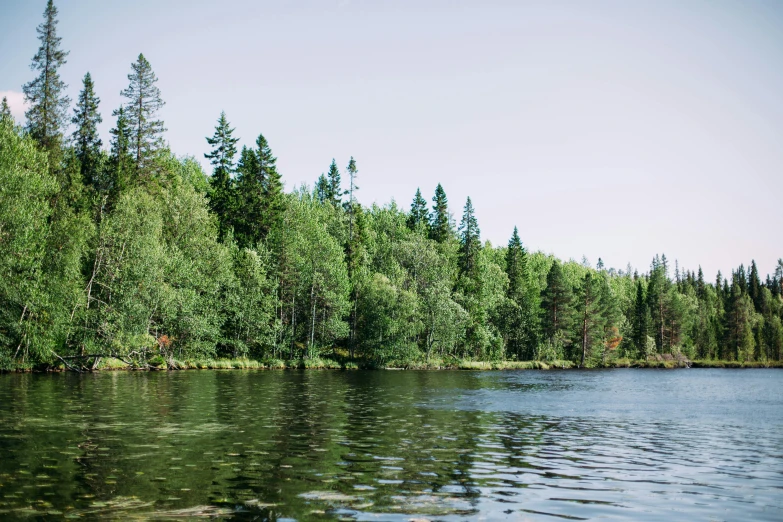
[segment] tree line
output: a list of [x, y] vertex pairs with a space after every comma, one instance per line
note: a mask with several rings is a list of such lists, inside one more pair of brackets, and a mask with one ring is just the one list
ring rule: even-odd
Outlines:
[[342, 170], [334, 159], [312, 188], [301, 186], [287, 193], [268, 140], [260, 133], [251, 147], [241, 147], [225, 113], [221, 113], [208, 143], [212, 173], [208, 176], [193, 157], [177, 158], [164, 143], [165, 124], [157, 115], [164, 104], [150, 63], [141, 53], [131, 65], [123, 104], [111, 112], [115, 122], [107, 148], [97, 130], [102, 118], [96, 87], [88, 72], [73, 109], [58, 71], [68, 60], [57, 33], [57, 7], [49, 0], [37, 31], [41, 46], [31, 63], [38, 76], [22, 87], [28, 104], [25, 127], [17, 125], [4, 98], [0, 114], [0, 369], [55, 365], [86, 367], [107, 356], [129, 360], [206, 358], [300, 359], [336, 354], [378, 363], [439, 359], [571, 361], [580, 366], [597, 366], [620, 358], [642, 359], [661, 354], [681, 354], [689, 358], [779, 362], [783, 353], [783, 259], [763, 281], [754, 262], [707, 282], [702, 271], [672, 269], [665, 255], [657, 256], [646, 273], [560, 260], [540, 252], [527, 252], [515, 226], [505, 247], [484, 242], [470, 197], [456, 224], [443, 185], [437, 185], [430, 203], [418, 188], [409, 209], [395, 204], [364, 206], [358, 202], [358, 163], [351, 157]]

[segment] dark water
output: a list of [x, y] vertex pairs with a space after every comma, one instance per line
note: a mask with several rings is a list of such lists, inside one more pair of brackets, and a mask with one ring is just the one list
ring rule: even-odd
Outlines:
[[196, 371], [161, 373], [107, 373], [96, 375], [0, 375], [0, 519], [59, 519], [63, 517], [98, 519], [191, 519], [208, 516], [253, 520], [523, 520], [528, 519], [783, 520], [783, 370], [691, 370], [653, 370], [480, 372]]

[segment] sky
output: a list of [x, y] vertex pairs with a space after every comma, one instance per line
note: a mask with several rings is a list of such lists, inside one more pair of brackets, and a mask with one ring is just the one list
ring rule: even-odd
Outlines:
[[[662, 253], [685, 270], [702, 267], [709, 280], [755, 258], [762, 276], [772, 272], [783, 251], [783, 66], [783, 1], [722, 1], [540, 1], [331, 0], [309, 1], [59, 0], [59, 33], [70, 56], [60, 72], [72, 99], [77, 97], [84, 73], [91, 72], [105, 122], [100, 126], [105, 147], [131, 64], [142, 51], [160, 80], [168, 142], [175, 154], [196, 156], [210, 173], [203, 155], [222, 109], [244, 144], [249, 146], [263, 132], [277, 158], [287, 189], [314, 182], [334, 158], [343, 171], [352, 155], [357, 161], [362, 204], [395, 202], [407, 210], [418, 186], [428, 201], [442, 182], [457, 223], [468, 195], [474, 204], [483, 239], [505, 245], [515, 225], [527, 249], [595, 263], [600, 256], [608, 267], [648, 269], [653, 255]], [[0, 96], [7, 95], [18, 118], [23, 116], [21, 85], [34, 78], [29, 64], [38, 47], [35, 28], [42, 20], [45, 0], [0, 0]]]

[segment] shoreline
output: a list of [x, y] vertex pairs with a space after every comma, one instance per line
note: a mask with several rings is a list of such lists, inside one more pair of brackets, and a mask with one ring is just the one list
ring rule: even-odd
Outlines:
[[333, 359], [317, 358], [290, 360], [211, 359], [178, 361], [173, 360], [165, 364], [136, 366], [115, 360], [103, 360], [97, 367], [80, 371], [66, 368], [61, 365], [28, 368], [0, 369], [0, 374], [7, 373], [95, 373], [119, 371], [174, 371], [197, 370], [254, 370], [261, 371], [284, 370], [320, 370], [367, 371], [388, 370], [393, 371], [410, 370], [443, 371], [500, 371], [523, 370], [593, 370], [626, 368], [649, 369], [710, 368], [728, 369], [783, 368], [783, 361], [747, 361], [701, 360], [638, 360], [619, 359], [605, 364], [581, 368], [569, 361], [454, 361], [420, 361], [392, 362], [381, 364], [368, 361], [349, 361], [339, 362]]

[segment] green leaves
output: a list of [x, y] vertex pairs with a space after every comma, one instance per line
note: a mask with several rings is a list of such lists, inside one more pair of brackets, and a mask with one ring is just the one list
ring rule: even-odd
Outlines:
[[38, 319], [48, 315], [45, 282], [43, 270], [50, 227], [49, 219], [52, 212], [49, 201], [58, 188], [54, 179], [49, 175], [47, 158], [36, 146], [31, 138], [19, 136], [9, 120], [0, 123], [0, 348], [7, 353], [6, 357], [28, 362], [30, 353], [43, 352], [47, 349], [46, 332], [39, 326]]

